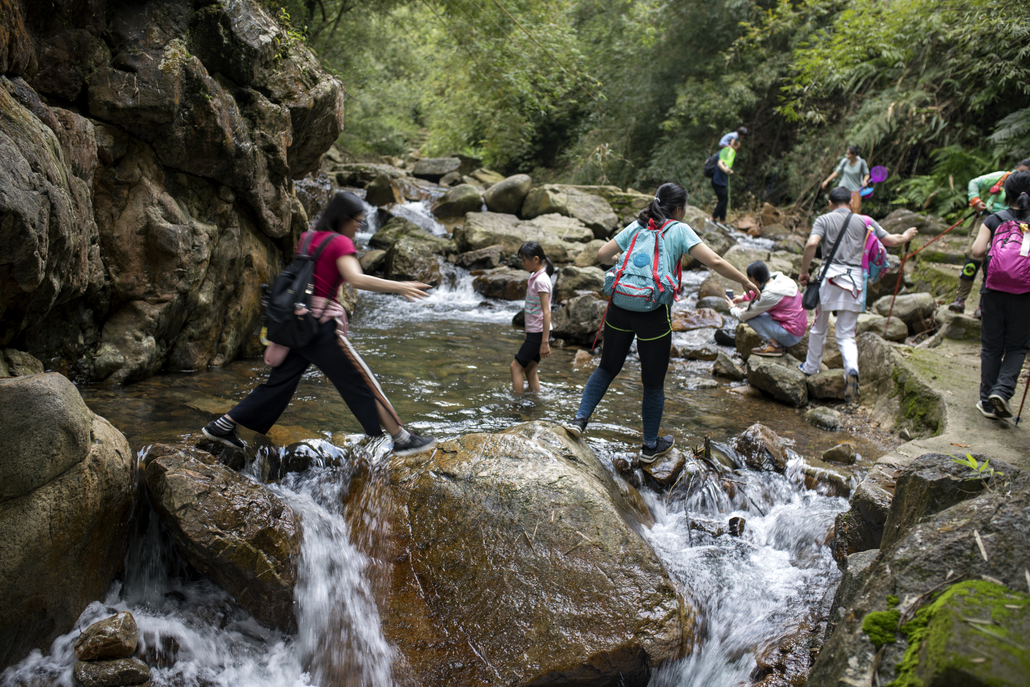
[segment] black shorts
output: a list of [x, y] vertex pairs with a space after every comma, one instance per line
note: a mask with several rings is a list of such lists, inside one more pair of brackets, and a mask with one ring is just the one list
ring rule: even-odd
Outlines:
[[515, 360], [525, 369], [531, 361], [538, 363], [541, 361], [540, 350], [542, 343], [542, 332], [526, 332], [526, 338], [519, 350], [515, 356]]

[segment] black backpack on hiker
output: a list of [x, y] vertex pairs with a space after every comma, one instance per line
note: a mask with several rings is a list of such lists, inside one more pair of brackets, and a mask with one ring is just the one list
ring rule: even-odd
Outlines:
[[318, 258], [336, 236], [331, 236], [324, 240], [312, 256], [310, 249], [315, 236], [312, 232], [303, 246], [299, 248], [292, 261], [274, 280], [268, 293], [265, 311], [267, 332], [265, 337], [270, 341], [291, 348], [300, 348], [311, 342], [317, 334], [320, 326], [318, 319], [311, 309], [311, 302], [314, 289], [314, 271]]
[[703, 168], [704, 177], [713, 178], [718, 169], [719, 151], [711, 155], [706, 161]]

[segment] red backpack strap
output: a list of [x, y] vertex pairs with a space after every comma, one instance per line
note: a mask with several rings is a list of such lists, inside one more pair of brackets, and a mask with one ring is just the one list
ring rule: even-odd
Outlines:
[[640, 233], [639, 229], [635, 234], [628, 249], [626, 250], [624, 254], [622, 266], [616, 274], [615, 280], [613, 282], [613, 295], [614, 293], [614, 289], [620, 280], [626, 268], [629, 259], [631, 255], [637, 239]]
[[658, 284], [659, 292], [664, 294], [664, 288], [658, 275], [659, 246], [658, 243], [659, 240], [664, 240], [664, 233], [667, 227], [674, 223], [674, 220], [669, 220], [657, 229], [658, 235], [655, 244], [655, 249], [652, 267], [652, 272], [653, 280]]

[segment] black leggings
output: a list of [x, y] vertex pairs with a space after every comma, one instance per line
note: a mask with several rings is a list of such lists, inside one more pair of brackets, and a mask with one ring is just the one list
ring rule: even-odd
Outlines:
[[662, 389], [671, 357], [671, 320], [668, 306], [662, 306], [650, 312], [637, 312], [626, 310], [611, 303], [605, 322], [602, 354], [599, 367], [614, 376], [620, 372], [628, 355], [633, 339], [637, 339], [638, 356], [640, 361], [642, 382], [645, 389]]
[[400, 421], [373, 374], [344, 335], [341, 327], [338, 332], [336, 320], [330, 320], [322, 325], [314, 341], [303, 347], [291, 350], [283, 362], [272, 370], [267, 381], [257, 387], [228, 414], [235, 422], [249, 429], [264, 434], [272, 427], [287, 407], [303, 374], [312, 363], [317, 366], [333, 384], [368, 436], [382, 435], [378, 411], [381, 406], [401, 425]]
[[721, 221], [725, 221], [728, 203], [728, 186], [717, 185], [713, 181], [712, 187], [717, 197], [718, 201], [712, 216], [713, 220]]

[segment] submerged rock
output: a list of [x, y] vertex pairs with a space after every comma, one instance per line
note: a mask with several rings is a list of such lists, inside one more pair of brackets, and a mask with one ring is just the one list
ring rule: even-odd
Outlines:
[[817, 406], [805, 412], [804, 419], [811, 424], [822, 429], [830, 431], [839, 429], [841, 425], [841, 413], [837, 410], [821, 406]]
[[137, 658], [123, 658], [123, 659], [100, 661], [78, 661], [75, 665], [73, 671], [76, 682], [82, 687], [116, 687], [148, 684], [151, 678], [150, 668], [141, 660]]
[[717, 352], [715, 361], [712, 368], [712, 374], [729, 379], [733, 381], [743, 381], [746, 377], [746, 372], [743, 367], [721, 350]]
[[781, 438], [766, 426], [759, 423], [755, 423], [736, 438], [734, 446], [737, 452], [744, 460], [748, 467], [759, 470], [773, 470], [779, 472], [784, 472], [790, 457], [788, 451]]
[[134, 618], [130, 612], [121, 612], [109, 618], [93, 623], [77, 638], [74, 644], [75, 655], [81, 661], [107, 660], [131, 657], [138, 645], [138, 628]]
[[205, 462], [210, 456], [201, 452], [191, 455], [184, 450], [158, 445], [150, 449], [145, 470], [147, 487], [153, 504], [182, 557], [222, 587], [261, 623], [287, 631], [296, 630], [293, 608], [293, 591], [297, 575], [296, 567], [301, 542], [300, 517], [267, 487], [251, 481], [221, 465]]
[[420, 685], [499, 683], [514, 685], [567, 684], [644, 684], [655, 666], [683, 655], [692, 642], [694, 611], [674, 589], [653, 550], [639, 532], [653, 522], [637, 491], [609, 473], [588, 448], [555, 425], [533, 421], [496, 434], [473, 434], [440, 444], [434, 453], [392, 459], [389, 486], [374, 501], [388, 519], [391, 541], [381, 560], [391, 561], [390, 590], [382, 616], [384, 633], [403, 655], [405, 677]]

